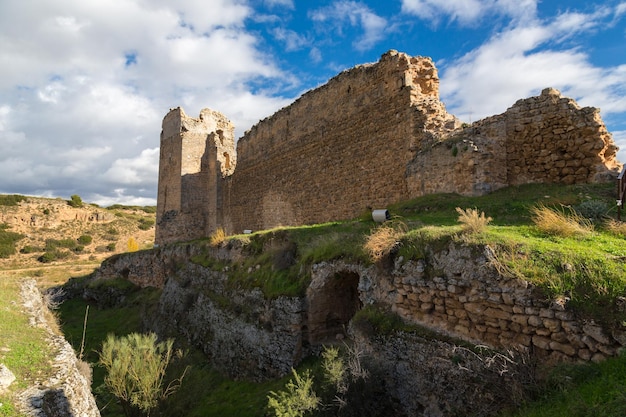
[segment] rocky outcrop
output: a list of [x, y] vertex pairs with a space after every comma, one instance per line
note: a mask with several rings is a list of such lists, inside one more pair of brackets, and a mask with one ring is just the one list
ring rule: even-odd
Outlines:
[[246, 378], [260, 380], [284, 376], [304, 357], [310, 353], [303, 332], [306, 314], [305, 299], [297, 297], [280, 297], [272, 299], [265, 298], [259, 289], [243, 289], [229, 286], [226, 272], [214, 270], [190, 263], [176, 269], [166, 280], [156, 313], [145, 320], [148, 327], [159, 334], [166, 336], [182, 335], [205, 352], [211, 364], [217, 369], [234, 378]]

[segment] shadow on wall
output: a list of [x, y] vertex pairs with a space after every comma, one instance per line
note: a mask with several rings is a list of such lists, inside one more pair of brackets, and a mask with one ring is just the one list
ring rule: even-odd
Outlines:
[[360, 276], [354, 271], [340, 271], [324, 278], [320, 286], [307, 294], [308, 304], [308, 322], [309, 342], [315, 344], [333, 341], [344, 337], [348, 324], [357, 311], [361, 309], [362, 303], [359, 297], [358, 287]]

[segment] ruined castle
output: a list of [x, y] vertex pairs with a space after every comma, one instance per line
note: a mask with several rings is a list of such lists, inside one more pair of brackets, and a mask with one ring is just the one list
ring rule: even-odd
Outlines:
[[451, 192], [467, 195], [481, 195], [506, 186], [528, 183], [584, 183], [611, 180], [621, 166], [616, 159], [617, 149], [596, 108], [581, 108], [575, 101], [548, 87], [540, 95], [518, 101], [504, 113], [466, 125], [447, 112], [439, 97], [438, 71], [430, 58], [389, 51], [377, 63], [361, 65], [338, 74], [326, 84], [304, 94], [293, 103], [261, 121], [235, 143], [233, 124], [219, 112], [203, 109], [198, 118], [188, 117], [181, 108], [172, 109], [164, 118], [161, 133], [156, 235], [155, 242], [159, 244], [205, 237], [221, 227], [229, 234], [280, 226], [307, 224], [352, 218], [372, 209], [384, 208], [392, 203], [432, 193]]

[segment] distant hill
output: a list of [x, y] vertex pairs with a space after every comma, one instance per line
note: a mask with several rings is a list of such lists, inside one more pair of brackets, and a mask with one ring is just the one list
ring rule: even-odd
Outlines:
[[116, 253], [125, 252], [153, 247], [154, 238], [155, 207], [124, 206], [120, 205], [103, 208], [93, 204], [83, 203], [78, 195], [71, 199], [31, 197], [18, 195], [0, 195], [0, 269], [27, 268], [45, 264], [76, 262], [97, 262]]

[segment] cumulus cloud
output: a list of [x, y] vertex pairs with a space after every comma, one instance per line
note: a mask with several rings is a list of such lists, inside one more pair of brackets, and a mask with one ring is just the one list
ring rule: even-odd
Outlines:
[[625, 66], [602, 68], [593, 65], [586, 52], [575, 47], [563, 48], [562, 42], [576, 37], [603, 24], [603, 19], [608, 16], [606, 8], [587, 14], [564, 12], [551, 21], [536, 20], [511, 26], [492, 36], [487, 42], [456, 60], [446, 64], [442, 71], [441, 94], [449, 109], [466, 120], [479, 118], [502, 112], [520, 98], [538, 94], [544, 87], [555, 87], [566, 95], [577, 99], [581, 105], [601, 106], [603, 114], [626, 111], [626, 100], [623, 96], [626, 86]]
[[353, 45], [356, 49], [361, 51], [369, 49], [383, 39], [387, 25], [387, 20], [377, 15], [367, 6], [359, 2], [342, 0], [334, 3], [329, 6], [310, 11], [309, 15], [312, 20], [321, 24], [327, 25], [334, 30], [341, 37], [346, 26], [360, 28], [363, 33], [354, 40]]
[[[253, 14], [246, 0], [182, 0], [174, 4], [165, 0], [139, 0], [100, 2], [34, 0], [29, 2], [10, 1], [0, 2], [0, 60], [11, 64], [0, 66], [0, 178], [0, 193], [9, 192], [66, 197], [78, 193], [87, 201], [104, 202], [109, 194], [116, 200], [132, 197], [155, 204], [159, 137], [161, 120], [169, 108], [182, 105], [188, 114], [198, 114], [201, 108], [209, 107], [222, 111], [234, 121], [240, 131], [284, 105], [286, 100], [258, 87], [272, 80], [275, 88], [294, 81], [275, 65], [271, 56], [261, 51], [256, 34], [246, 31], [245, 22]], [[277, 7], [293, 7], [293, 2], [284, 0], [267, 0]]]

